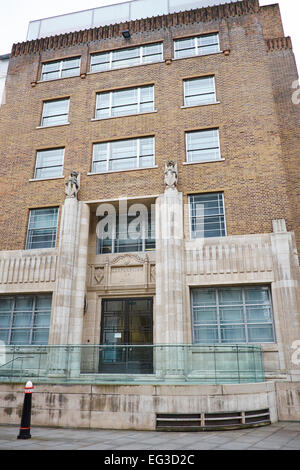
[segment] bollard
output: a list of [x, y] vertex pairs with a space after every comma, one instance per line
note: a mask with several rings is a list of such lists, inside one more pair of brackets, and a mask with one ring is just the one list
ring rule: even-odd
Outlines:
[[31, 411], [32, 397], [33, 385], [31, 381], [28, 381], [25, 386], [24, 389], [24, 400], [22, 412], [21, 422], [19, 434], [17, 438], [20, 439], [30, 439], [31, 437], [30, 431]]

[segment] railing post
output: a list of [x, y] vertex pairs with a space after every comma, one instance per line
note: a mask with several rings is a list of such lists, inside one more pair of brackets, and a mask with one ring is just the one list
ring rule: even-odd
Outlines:
[[216, 353], [216, 347], [213, 348], [214, 354], [214, 363], [215, 379], [215, 384], [217, 384], [217, 368]]
[[241, 383], [240, 369], [239, 358], [239, 347], [237, 344], [236, 348], [237, 358], [237, 365], [238, 379], [238, 383]]

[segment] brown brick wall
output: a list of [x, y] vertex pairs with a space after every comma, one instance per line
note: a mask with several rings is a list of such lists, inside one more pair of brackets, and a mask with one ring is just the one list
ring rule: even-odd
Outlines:
[[[132, 35], [129, 45], [164, 40], [164, 58], [171, 56], [173, 38], [220, 30], [221, 49], [230, 49], [230, 55], [219, 54], [175, 60], [169, 65], [161, 63], [91, 74], [84, 78], [76, 77], [31, 85], [36, 80], [39, 61], [79, 55], [87, 57], [90, 52], [129, 46], [122, 37], [118, 37], [28, 54], [16, 55], [10, 62], [6, 104], [0, 110], [1, 165], [0, 170], [1, 190], [0, 250], [24, 248], [29, 208], [63, 204], [64, 196], [64, 179], [30, 182], [33, 177], [36, 150], [51, 147], [65, 146], [64, 176], [68, 176], [73, 169], [81, 173], [80, 199], [85, 201], [162, 193], [163, 189], [163, 173], [165, 162], [170, 159], [178, 162], [179, 178], [179, 190], [185, 193], [224, 191], [228, 235], [268, 232], [272, 231], [272, 219], [286, 218], [290, 229], [294, 227], [294, 218], [290, 215], [288, 174], [282, 154], [282, 143], [269, 66], [269, 54], [266, 47], [261, 18], [257, 12], [246, 15], [235, 16], [138, 32]], [[97, 175], [87, 175], [91, 168], [93, 142], [154, 134], [156, 142], [156, 164], [159, 168]], [[93, 122], [96, 91], [149, 83], [155, 84], [155, 107], [157, 112], [146, 115], [125, 117]], [[220, 131], [221, 152], [224, 161], [200, 164], [185, 165], [185, 131], [217, 127]], [[183, 78], [215, 74], [217, 97], [220, 104], [183, 109]], [[40, 123], [43, 100], [70, 95], [71, 100], [69, 117], [70, 125], [36, 130]]]
[[293, 84], [298, 80], [297, 68], [294, 55], [291, 49], [273, 49], [268, 55], [269, 63], [273, 86], [274, 97], [280, 130], [281, 143], [282, 147], [282, 158], [287, 176], [290, 213], [290, 218], [288, 222], [288, 229], [295, 231], [298, 251], [300, 251], [300, 157], [299, 151], [300, 147], [300, 138], [299, 134], [300, 122], [300, 102], [298, 105], [300, 95], [299, 88], [293, 88]]
[[260, 12], [260, 17], [262, 22], [264, 37], [268, 39], [276, 38], [284, 36], [284, 32], [279, 5], [280, 4], [271, 4], [273, 5], [268, 5], [261, 7]]

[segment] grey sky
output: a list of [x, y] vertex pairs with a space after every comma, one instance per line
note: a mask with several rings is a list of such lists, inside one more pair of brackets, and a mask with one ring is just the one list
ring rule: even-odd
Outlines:
[[[49, 2], [43, 2], [40, 0], [0, 0], [0, 55], [9, 53], [13, 43], [21, 42], [26, 39], [28, 25], [29, 21], [87, 9], [117, 3], [121, 3], [125, 0], [52, 0]], [[276, 3], [280, 3], [281, 12], [286, 35], [292, 37], [293, 44], [297, 62], [300, 68], [300, 29], [298, 24], [300, 15], [300, 0], [260, 0], [260, 4], [264, 5]]]

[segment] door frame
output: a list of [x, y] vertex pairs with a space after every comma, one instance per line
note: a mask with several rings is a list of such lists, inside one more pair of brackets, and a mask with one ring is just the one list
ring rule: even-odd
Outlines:
[[[150, 295], [151, 296], [141, 296], [111, 297], [113, 296], [102, 298], [101, 301], [101, 305], [100, 342], [99, 347], [100, 345], [99, 367], [103, 366], [101, 359], [102, 354], [101, 351], [101, 346], [107, 344], [103, 342], [104, 331], [104, 302], [109, 301], [125, 301], [124, 324], [124, 340], [127, 340], [118, 345], [121, 346], [126, 346], [126, 362], [130, 355], [130, 350], [129, 346], [134, 344], [129, 342], [130, 331], [129, 316], [129, 301], [140, 300], [146, 300], [151, 302], [151, 313], [152, 317], [151, 326], [151, 342], [147, 343], [143, 343], [138, 345], [142, 350], [143, 344], [148, 345], [152, 347], [153, 343], [154, 327], [153, 329], [154, 309], [154, 297]], [[151, 354], [152, 358], [151, 362], [152, 362], [151, 370], [147, 373], [153, 373], [153, 348]], [[116, 372], [123, 373], [119, 370], [114, 371], [112, 365], [112, 369], [108, 372]], [[113, 349], [114, 344], [110, 345]], [[130, 363], [128, 361], [127, 365]], [[124, 373], [127, 373], [126, 370]], [[109, 344], [106, 345], [109, 346]]]

